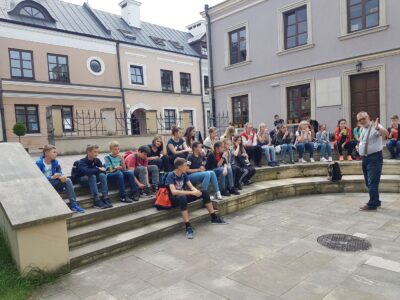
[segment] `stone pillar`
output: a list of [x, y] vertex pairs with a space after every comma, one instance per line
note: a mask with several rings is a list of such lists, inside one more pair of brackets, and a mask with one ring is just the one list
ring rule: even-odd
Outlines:
[[62, 137], [63, 135], [63, 127], [62, 108], [59, 106], [52, 106], [51, 111], [52, 109], [52, 117], [53, 129], [53, 133], [54, 137]]
[[157, 115], [157, 111], [155, 110], [147, 110], [145, 113], [146, 122], [147, 128], [147, 133], [150, 134], [156, 134], [158, 133]]
[[0, 228], [5, 234], [11, 250], [12, 255], [20, 272], [26, 274], [35, 267], [47, 272], [68, 271], [70, 267], [67, 227], [66, 221], [72, 214], [64, 201], [51, 185], [22, 146], [18, 143], [1, 143], [0, 148], [0, 154], [4, 159], [0, 160], [0, 168], [2, 172], [0, 179]]
[[[106, 109], [101, 109], [101, 113], [103, 118], [103, 128], [107, 136], [108, 135], [116, 135], [117, 131], [116, 123], [115, 108], [104, 108]], [[123, 129], [125, 125], [124, 120], [120, 120], [121, 124], [121, 128]], [[124, 130], [122, 130], [120, 134], [124, 134]]]
[[189, 112], [187, 111], [181, 111], [180, 114], [180, 126], [178, 126], [184, 129], [192, 125], [190, 123]]

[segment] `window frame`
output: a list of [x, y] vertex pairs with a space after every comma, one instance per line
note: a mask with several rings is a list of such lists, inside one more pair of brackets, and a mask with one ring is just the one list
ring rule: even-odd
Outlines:
[[[17, 113], [17, 107], [20, 107], [24, 108], [24, 116], [25, 120], [23, 124], [26, 126], [26, 133], [29, 134], [40, 134], [41, 130], [40, 128], [39, 109], [39, 105], [32, 104], [34, 105], [26, 104], [14, 104], [15, 118], [16, 122], [18, 122]], [[28, 115], [29, 117], [28, 111], [28, 107], [35, 107], [36, 111], [37, 126], [37, 130], [35, 131], [29, 130], [29, 126]]]
[[[68, 105], [66, 106], [61, 106], [62, 124], [64, 134], [65, 133], [75, 132], [74, 131], [74, 123], [73, 118], [74, 120], [74, 114], [73, 107], [72, 105]], [[67, 108], [71, 110], [71, 129], [65, 129], [64, 116], [65, 116], [64, 109]]]
[[[10, 77], [10, 78], [14, 79], [31, 80], [35, 80], [35, 71], [34, 60], [33, 51], [29, 50], [25, 50], [14, 48], [9, 48], [8, 50], [9, 57]], [[32, 77], [25, 77], [23, 74], [23, 69], [24, 71], [23, 65], [22, 52], [30, 53], [31, 57], [32, 71]], [[11, 51], [19, 52], [19, 58], [20, 64], [21, 76], [13, 76], [12, 73], [12, 69], [13, 69], [11, 61], [12, 61], [11, 55]]]
[[[173, 71], [164, 69], [162, 69], [160, 70], [161, 84], [161, 88], [163, 92], [174, 92], [174, 84]], [[163, 77], [163, 73], [166, 73], [170, 75], [170, 78], [171, 82], [169, 84], [171, 85], [171, 89], [166, 89], [164, 88]]]
[[[192, 86], [191, 77], [191, 73], [180, 72], [180, 81], [181, 93], [184, 94], [192, 94]], [[184, 90], [183, 86], [183, 82], [181, 81], [186, 80], [186, 79], [181, 76], [185, 76], [188, 75], [189, 91]]]
[[[378, 4], [378, 11], [371, 14], [366, 14], [366, 7], [368, 0], [361, 0], [360, 4], [351, 5], [350, 0], [347, 0], [346, 6], [347, 12], [346, 19], [347, 17], [347, 34], [357, 33], [358, 32], [378, 27], [380, 24], [381, 11], [380, 2], [381, 1], [377, 0]], [[369, 27], [366, 27], [366, 20], [368, 15], [376, 14], [377, 12], [378, 16], [378, 21], [377, 25]], [[351, 7], [355, 6], [357, 5], [361, 5], [362, 9], [360, 17], [351, 18], [350, 11]], [[352, 31], [351, 28], [351, 21], [355, 19], [361, 18], [362, 24], [362, 25], [361, 29], [356, 30]]]
[[[286, 11], [283, 13], [284, 33], [284, 50], [290, 50], [295, 48], [304, 46], [308, 44], [308, 20], [307, 5], [303, 5], [295, 8], [291, 10]], [[296, 43], [293, 47], [288, 47], [288, 26], [289, 28], [288, 21], [289, 15], [290, 15], [294, 14], [295, 18], [295, 24], [291, 24], [295, 26], [295, 35], [289, 37], [295, 37], [296, 39]], [[298, 21], [298, 11], [301, 11], [299, 10], [304, 10], [306, 14], [306, 19], [302, 21]], [[299, 33], [299, 23], [303, 23], [301, 22], [306, 22], [307, 26], [307, 31], [305, 32]], [[299, 35], [306, 33], [307, 35], [307, 39], [305, 43], [303, 44], [299, 44]]]
[[[205, 95], [209, 95], [210, 93], [210, 86], [209, 75], [204, 75], [203, 78], [204, 91]], [[207, 86], [206, 84], [207, 82]]]
[[[53, 82], [66, 83], [70, 83], [71, 79], [70, 76], [69, 63], [69, 59], [68, 55], [59, 54], [51, 53], [47, 53], [47, 59], [48, 73], [49, 81]], [[50, 74], [55, 72], [51, 71], [50, 70], [50, 66], [49, 57], [51, 56], [55, 56], [56, 58], [56, 63], [58, 68], [60, 66], [59, 62], [59, 58], [64, 57], [62, 58], [66, 58], [66, 63], [67, 71], [66, 73], [68, 77], [67, 80], [61, 80], [51, 79], [51, 78]], [[58, 74], [59, 76], [59, 71]], [[52, 62], [51, 64], [53, 64]]]
[[[232, 112], [232, 122], [236, 128], [239, 125], [243, 126], [247, 123], [250, 122], [250, 95], [248, 94], [240, 94], [242, 95], [237, 95], [230, 97], [231, 106]], [[236, 107], [235, 102], [237, 99], [240, 103], [239, 107], [241, 112], [240, 117], [241, 115], [241, 120], [237, 120], [236, 118], [235, 109]], [[243, 102], [243, 98], [247, 98], [247, 119], [242, 118], [246, 115], [243, 114], [244, 110], [243, 109], [244, 107]], [[241, 121], [242, 122], [237, 122], [237, 121]]]
[[[292, 123], [296, 123], [294, 119], [299, 119], [299, 123], [301, 121], [305, 113], [305, 110], [299, 109], [301, 110], [295, 110], [301, 112], [298, 117], [299, 118], [291, 118], [290, 116], [290, 112], [294, 110], [290, 110], [290, 100], [292, 100], [295, 98], [289, 98], [290, 90], [306, 88], [310, 89], [309, 90], [309, 98], [308, 100], [310, 104], [309, 112], [308, 110], [307, 113], [311, 118], [312, 114], [312, 107], [313, 103], [312, 94], [312, 87], [311, 83], [302, 83], [302, 84], [287, 86], [286, 89], [286, 113], [287, 111], [286, 118], [287, 122], [290, 124], [289, 120], [293, 120]], [[300, 91], [300, 96], [301, 94], [301, 89]], [[302, 96], [298, 97], [301, 98], [301, 97]]]
[[[178, 112], [176, 108], [163, 108], [163, 112], [164, 126], [164, 130], [171, 130], [173, 125], [179, 125], [177, 124], [178, 118]], [[166, 111], [167, 112], [172, 112], [172, 111], [174, 112], [175, 122], [171, 122], [171, 119], [169, 115], [168, 117], [168, 122], [167, 121]], [[168, 123], [169, 127], [167, 126], [167, 122]]]
[[[129, 81], [130, 85], [141, 86], [145, 86], [144, 70], [144, 66], [136, 64], [129, 64], [129, 69], [128, 67], [129, 75]], [[141, 74], [140, 75], [142, 79], [142, 83], [132, 82], [132, 71], [131, 73], [132, 68], [136, 68], [140, 69]], [[135, 74], [135, 76], [139, 76], [137, 75]]]
[[[248, 54], [247, 43], [247, 29], [246, 25], [228, 32], [229, 48], [229, 65], [236, 65], [247, 61]], [[241, 60], [240, 41], [240, 33], [245, 30], [246, 38], [245, 42], [246, 46], [246, 58], [243, 60]], [[237, 52], [237, 58], [236, 56], [237, 61], [233, 62], [232, 58], [233, 58], [232, 54], [233, 50], [232, 43], [232, 38], [233, 34], [237, 34], [238, 35]]]

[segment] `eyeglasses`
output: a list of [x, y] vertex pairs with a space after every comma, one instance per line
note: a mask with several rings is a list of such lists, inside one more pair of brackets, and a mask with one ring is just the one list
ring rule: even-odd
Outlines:
[[361, 118], [356, 121], [361, 122], [362, 122], [366, 120], [366, 117], [362, 118]]

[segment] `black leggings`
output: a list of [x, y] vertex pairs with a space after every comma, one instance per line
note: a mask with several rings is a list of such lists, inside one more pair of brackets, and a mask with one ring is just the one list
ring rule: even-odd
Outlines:
[[203, 203], [206, 204], [210, 203], [210, 196], [208, 192], [206, 191], [202, 191], [202, 196], [198, 197], [192, 196], [191, 195], [187, 196], [171, 196], [170, 194], [170, 199], [174, 207], [179, 207], [181, 211], [186, 211], [188, 203], [195, 201], [202, 198]]
[[249, 155], [249, 159], [252, 159], [256, 165], [257, 167], [261, 162], [262, 154], [262, 150], [261, 146], [257, 146], [259, 145], [255, 146], [246, 146], [245, 149], [248, 155]]
[[160, 158], [158, 158], [154, 160], [149, 160], [149, 165], [157, 165], [160, 171], [169, 172], [169, 160], [168, 156], [163, 156]]
[[255, 175], [256, 171], [254, 167], [250, 165], [250, 166], [240, 168], [241, 175], [239, 179], [239, 183], [241, 184], [249, 180]]
[[352, 155], [353, 152], [357, 144], [357, 142], [355, 141], [349, 141], [344, 147], [342, 146], [344, 142], [345, 141], [339, 141], [337, 144], [338, 151], [340, 156], [344, 155], [343, 154], [343, 149], [346, 150], [347, 150], [347, 155]]

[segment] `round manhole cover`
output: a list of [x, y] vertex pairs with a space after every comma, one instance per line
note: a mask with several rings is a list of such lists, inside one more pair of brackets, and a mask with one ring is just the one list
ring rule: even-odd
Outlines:
[[371, 246], [370, 242], [364, 239], [355, 236], [342, 234], [329, 234], [318, 237], [317, 242], [322, 245], [328, 248], [335, 250], [343, 251], [348, 252], [353, 252], [357, 251], [368, 250]]

